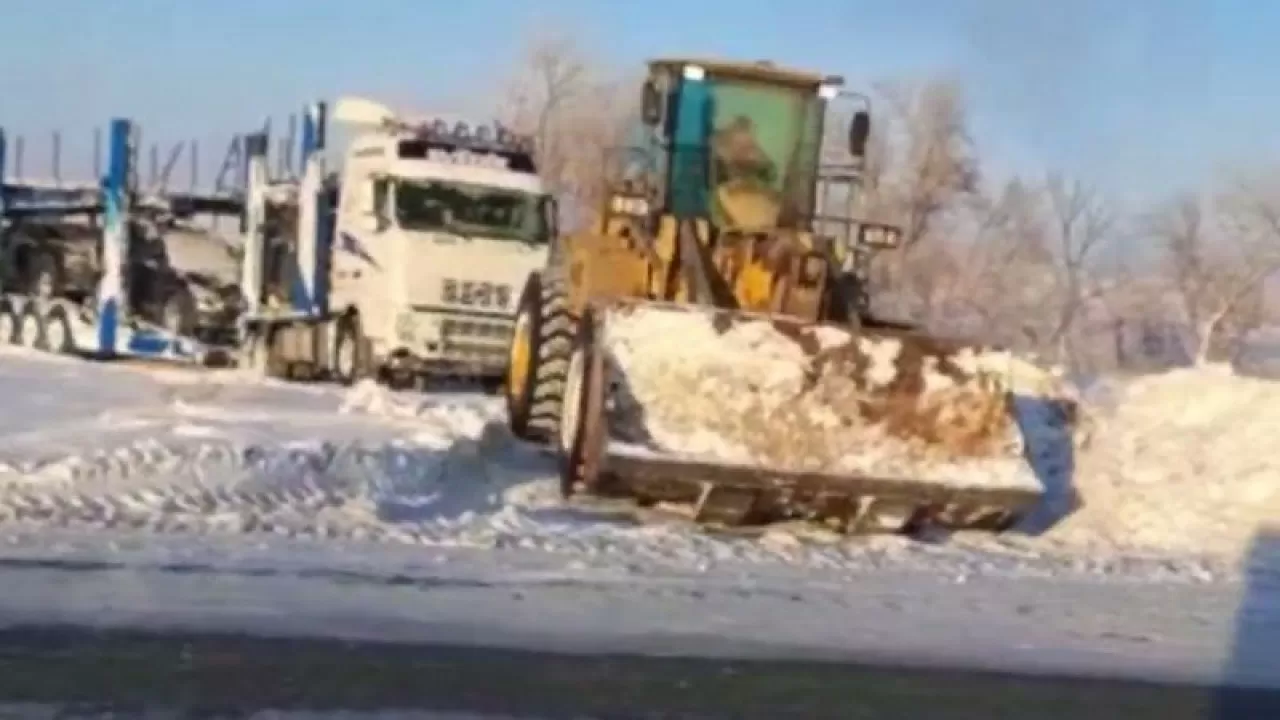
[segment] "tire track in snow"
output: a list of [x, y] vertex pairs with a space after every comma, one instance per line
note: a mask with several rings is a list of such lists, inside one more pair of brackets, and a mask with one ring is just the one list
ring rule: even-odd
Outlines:
[[626, 521], [564, 506], [557, 497], [550, 459], [534, 460], [538, 453], [518, 446], [500, 427], [489, 424], [474, 438], [468, 432], [430, 444], [396, 443], [365, 445], [328, 442], [276, 445], [197, 438], [137, 441], [123, 446], [59, 458], [19, 472], [0, 472], [0, 522], [66, 527], [193, 533], [270, 533], [291, 536], [400, 542], [431, 545], [537, 549], [586, 555], [677, 560], [683, 565], [703, 559], [736, 559], [749, 544], [730, 543], [681, 528], [637, 527]]
[[[284, 410], [260, 405], [234, 407], [206, 404], [218, 397], [220, 388], [192, 387], [165, 388], [166, 404], [147, 404], [121, 415], [95, 417], [0, 438], [0, 521], [97, 528], [131, 528], [158, 531], [263, 531], [297, 535], [413, 538], [413, 526], [494, 509], [475, 496], [490, 485], [479, 442], [494, 443], [494, 432], [484, 432], [489, 413], [480, 403], [393, 397], [379, 387], [354, 387], [336, 412], [350, 421], [334, 417], [334, 408]], [[279, 439], [282, 427], [287, 435], [326, 439], [298, 442]], [[152, 437], [138, 440], [139, 430]]]
[[18, 480], [0, 479], [0, 521], [32, 521], [46, 524], [195, 532], [225, 530], [236, 532], [259, 531], [333, 536], [394, 534], [395, 524], [382, 521], [382, 507], [441, 495], [438, 488], [454, 459], [450, 455], [466, 454], [465, 444], [442, 452], [425, 448], [341, 446], [323, 442], [309, 447], [270, 447], [210, 441], [168, 446], [151, 440], [107, 451], [63, 459]]

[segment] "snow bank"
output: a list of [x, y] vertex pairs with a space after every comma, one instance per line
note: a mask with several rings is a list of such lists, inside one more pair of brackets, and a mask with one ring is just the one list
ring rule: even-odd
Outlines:
[[[945, 555], [946, 565], [975, 550], [1017, 558], [1021, 573], [1029, 561], [1106, 566], [1140, 556], [1164, 563], [1174, 554], [1241, 557], [1266, 521], [1280, 519], [1280, 453], [1271, 448], [1280, 420], [1280, 384], [1206, 371], [1181, 371], [1129, 381], [1107, 380], [1107, 400], [1080, 407], [1060, 376], [1005, 354], [985, 353], [977, 359], [1001, 370], [1002, 382], [1012, 389], [1035, 477], [1052, 491], [1065, 489], [1071, 476], [1084, 505], [1061, 521], [1053, 511], [1044, 537], [957, 535], [946, 548], [891, 538], [798, 538], [795, 528], [779, 527], [762, 541], [729, 541], [672, 525], [640, 527], [618, 517], [566, 506], [558, 496], [555, 463], [507, 437], [499, 400], [469, 395], [397, 393], [367, 382], [350, 389], [250, 381], [235, 373], [201, 373], [28, 358], [25, 354], [0, 352], [0, 390], [13, 412], [0, 418], [0, 523], [221, 534], [248, 532], [474, 547], [532, 547], [578, 554], [658, 558], [684, 567], [730, 559], [845, 568], [873, 557], [891, 566]], [[753, 380], [746, 385], [715, 386], [715, 374], [701, 377], [674, 363], [677, 350], [697, 349], [697, 327], [635, 336], [628, 341], [672, 362], [645, 363], [655, 384], [665, 376], [686, 399], [709, 391], [714, 399], [689, 421], [750, 424], [743, 402], [766, 402], [800, 380], [794, 343], [771, 345], [769, 335], [747, 326], [717, 341], [757, 347], [750, 360], [735, 359]], [[882, 342], [865, 353], [873, 384], [889, 377], [891, 342]], [[678, 415], [664, 442], [688, 449], [725, 440], [686, 433]], [[779, 418], [764, 416], [759, 433], [776, 430]], [[831, 336], [817, 336], [820, 347], [835, 346]]]
[[1280, 524], [1280, 420], [1280, 383], [1236, 376], [1221, 368], [1178, 370], [1132, 381], [1118, 394], [1114, 408], [1099, 423], [1077, 469], [1076, 484], [1084, 505], [1050, 533], [1051, 537], [1073, 544], [1242, 557], [1267, 522]]

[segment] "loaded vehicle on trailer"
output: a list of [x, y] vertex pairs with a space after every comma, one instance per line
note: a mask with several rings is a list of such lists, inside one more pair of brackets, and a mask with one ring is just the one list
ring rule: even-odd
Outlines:
[[446, 122], [442, 119], [404, 120], [376, 102], [344, 97], [334, 107], [334, 120], [360, 129], [347, 148], [340, 173], [324, 173], [325, 105], [316, 103], [306, 115], [303, 136], [304, 172], [300, 182], [275, 183], [267, 177], [265, 136], [250, 136], [242, 287], [255, 290], [246, 294], [247, 311], [243, 320], [246, 361], [272, 376], [335, 376], [347, 384], [361, 377], [382, 376], [398, 386], [440, 376], [465, 377], [497, 384], [503, 379], [517, 293], [531, 273], [545, 264], [550, 239], [556, 235], [556, 203], [538, 176], [530, 138], [517, 136], [503, 127]]
[[[1025, 454], [1018, 414], [999, 356], [973, 344], [930, 336], [906, 324], [887, 321], [872, 314], [865, 270], [869, 256], [898, 242], [899, 229], [848, 213], [818, 216], [816, 199], [831, 182], [858, 183], [858, 172], [824, 175], [820, 156], [829, 103], [862, 97], [841, 90], [841, 79], [758, 64], [671, 59], [650, 62], [641, 100], [642, 147], [626, 149], [595, 228], [559, 240], [547, 267], [530, 277], [519, 302], [506, 390], [510, 429], [525, 440], [554, 445], [561, 459], [562, 492], [628, 497], [642, 505], [671, 503], [691, 509], [696, 521], [738, 525], [807, 518], [848, 531], [908, 531], [934, 526], [1002, 530], [1016, 522], [1045, 492]], [[864, 100], [848, 125], [848, 152], [860, 160], [870, 131], [869, 105]]]
[[[227, 331], [234, 328], [240, 300], [237, 251], [221, 234], [176, 215], [158, 203], [135, 210], [126, 225], [131, 238], [128, 266], [136, 282], [131, 284], [134, 305], [141, 317], [174, 333], [226, 344], [235, 340]], [[70, 204], [57, 209], [23, 207], [20, 201], [0, 239], [0, 285], [14, 293], [43, 299], [59, 298], [81, 305], [94, 296], [102, 273], [100, 202], [83, 213], [76, 207], [81, 203], [73, 198]]]
[[111, 357], [128, 356], [201, 362], [227, 358], [232, 336], [215, 331], [235, 315], [239, 292], [198, 273], [185, 272], [169, 262], [166, 234], [197, 211], [228, 215], [239, 212], [234, 200], [215, 196], [145, 197], [133, 188], [134, 130], [128, 119], [112, 121], [108, 175], [96, 186], [53, 187], [4, 181], [5, 140], [0, 131], [0, 343], [13, 343], [50, 351]]

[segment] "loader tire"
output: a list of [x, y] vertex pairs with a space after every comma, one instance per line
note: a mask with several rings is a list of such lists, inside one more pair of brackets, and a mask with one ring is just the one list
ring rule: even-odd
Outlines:
[[525, 286], [518, 304], [509, 353], [505, 387], [509, 428], [516, 437], [529, 442], [547, 444], [557, 437], [562, 410], [565, 381], [576, 325], [569, 308], [567, 289], [557, 272], [532, 273]]

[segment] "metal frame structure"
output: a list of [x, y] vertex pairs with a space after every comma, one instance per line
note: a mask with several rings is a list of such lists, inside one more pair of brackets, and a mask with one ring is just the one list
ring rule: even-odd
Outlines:
[[[282, 326], [314, 326], [328, 319], [328, 254], [332, 228], [325, 183], [326, 104], [317, 101], [304, 112], [300, 141], [302, 166], [299, 178], [289, 181], [297, 188], [297, 237], [291, 240], [288, 308], [263, 307], [266, 206], [270, 188], [269, 167], [270, 138], [266, 130], [243, 137], [246, 188], [242, 199], [181, 193], [159, 198], [141, 197], [137, 189], [136, 147], [137, 125], [125, 118], [113, 118], [109, 124], [106, 171], [96, 187], [50, 187], [6, 181], [6, 135], [0, 128], [0, 239], [10, 223], [25, 218], [89, 214], [100, 217], [101, 276], [93, 297], [83, 305], [59, 298], [41, 298], [0, 289], [0, 344], [23, 344], [54, 351], [67, 351], [68, 347], [48, 347], [46, 332], [49, 322], [67, 320], [71, 326], [70, 352], [102, 359], [125, 357], [171, 360], [204, 364], [216, 353], [233, 355], [239, 348], [209, 346], [192, 338], [179, 336], [146, 322], [130, 305], [131, 216], [158, 201], [172, 206], [179, 214], [202, 211], [241, 215], [244, 245], [240, 276], [245, 309], [238, 322], [239, 345]], [[317, 366], [329, 366], [329, 354], [317, 343]]]
[[[28, 344], [34, 347], [102, 358], [131, 357], [205, 363], [217, 349], [148, 324], [134, 312], [129, 301], [130, 218], [137, 200], [133, 162], [136, 127], [129, 119], [115, 118], [110, 123], [107, 171], [95, 191], [84, 188], [48, 188], [5, 182], [5, 143], [0, 129], [0, 223], [0, 236], [7, 231], [7, 225], [23, 217], [63, 217], [75, 214], [100, 214], [102, 220], [100, 233], [102, 272], [92, 304], [80, 305], [62, 298], [43, 298], [16, 293], [0, 294], [0, 335], [6, 326], [12, 328], [9, 337], [0, 337], [0, 343]], [[63, 326], [66, 343], [59, 342], [59, 347], [48, 347], [47, 331], [55, 321]]]

